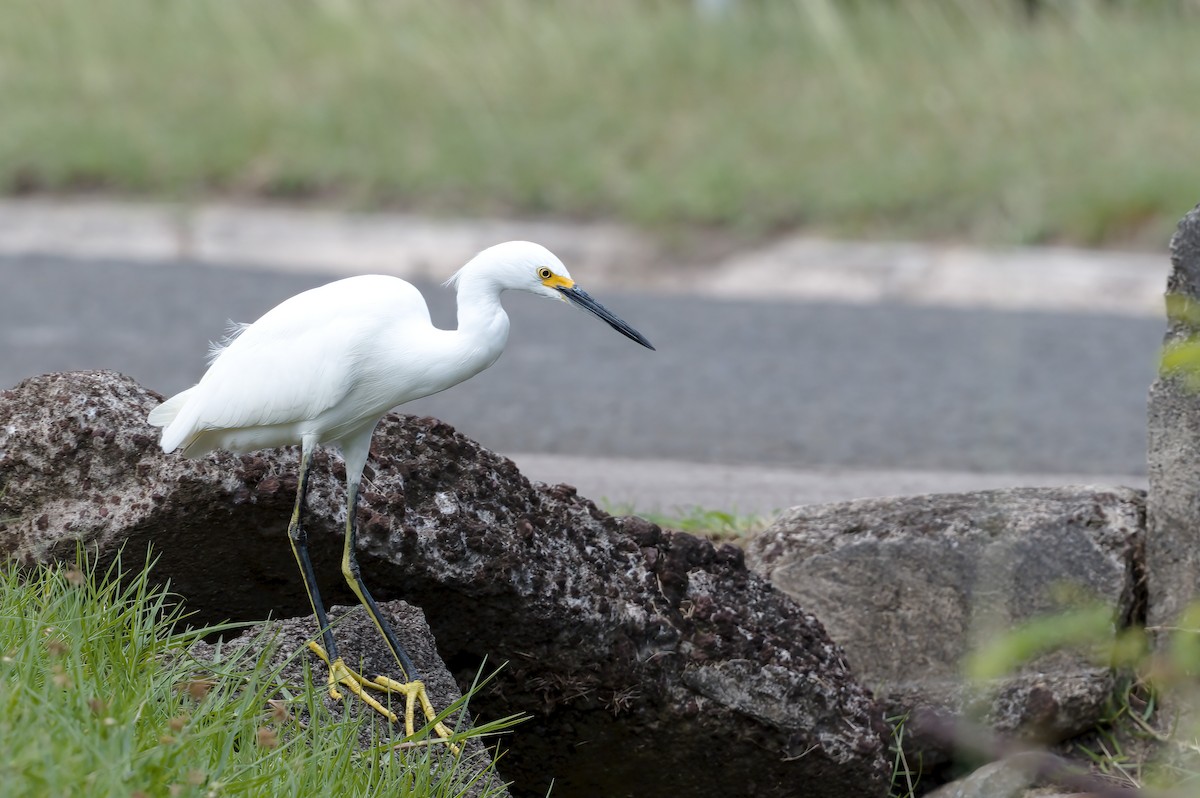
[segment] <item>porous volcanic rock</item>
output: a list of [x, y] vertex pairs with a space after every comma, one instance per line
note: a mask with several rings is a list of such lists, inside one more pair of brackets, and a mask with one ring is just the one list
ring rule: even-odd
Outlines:
[[[231, 639], [196, 642], [188, 653], [199, 663], [224, 662], [239, 651], [250, 663], [267, 656], [268, 667], [279, 669], [282, 683], [291, 686], [303, 685], [305, 667], [312, 667], [312, 682], [323, 685], [327, 672], [316, 659], [297, 654], [314, 637], [318, 626], [313, 616], [275, 620], [247, 628]], [[457, 683], [437, 654], [434, 639], [420, 609], [399, 600], [379, 605], [384, 618], [405, 641], [406, 650], [419, 673], [435, 709], [442, 710], [462, 698]], [[347, 664], [368, 678], [381, 674], [396, 677], [397, 664], [364, 607], [329, 607], [329, 618], [335, 629], [339, 652]], [[437, 763], [434, 777], [446, 780], [437, 786], [464, 798], [506, 795], [505, 785], [492, 766], [492, 757], [479, 738], [472, 738], [457, 756], [448, 747], [429, 748]], [[338, 702], [329, 697], [328, 690], [320, 692], [333, 718], [341, 719], [346, 711], [369, 719], [362, 732], [362, 745], [378, 745], [387, 741], [402, 742], [405, 736], [402, 721], [394, 724], [359, 700], [349, 696]], [[301, 696], [291, 701], [282, 693], [264, 698], [284, 700], [283, 706], [301, 722], [307, 722], [308, 698]], [[371, 695], [403, 717], [403, 698], [372, 691]], [[444, 722], [451, 730], [469, 728], [470, 720], [456, 712], [449, 714]], [[418, 706], [414, 724], [419, 730], [426, 722]], [[197, 677], [215, 678], [201, 670]]]
[[[515, 795], [544, 795], [553, 778], [555, 796], [805, 796], [839, 798], [887, 795], [889, 773], [881, 715], [817, 620], [744, 566], [741, 550], [666, 531], [638, 518], [611, 518], [566, 486], [530, 485], [510, 461], [487, 451], [436, 420], [390, 415], [377, 430], [362, 492], [359, 557], [365, 580], [380, 600], [402, 598], [423, 608], [445, 663], [463, 684], [484, 661], [506, 667], [471, 709], [486, 719], [524, 711], [533, 717], [511, 736], [500, 766]], [[72, 555], [78, 539], [110, 556], [122, 545], [129, 563], [151, 543], [160, 559], [154, 572], [207, 621], [307, 614], [308, 607], [285, 535], [296, 486], [296, 449], [235, 455], [218, 452], [193, 461], [160, 452], [145, 416], [160, 398], [117, 373], [91, 372], [35, 377], [0, 395], [0, 552], [31, 560]], [[339, 572], [345, 498], [341, 458], [321, 450], [314, 459], [308, 506], [310, 549], [327, 602], [353, 603]]]
[[[1196, 575], [1200, 572], [1200, 392], [1191, 373], [1161, 373], [1150, 388], [1148, 404], [1148, 474], [1149, 478], [1147, 560], [1151, 573], [1149, 623], [1154, 628], [1176, 629], [1185, 610], [1200, 597]], [[1172, 269], [1166, 284], [1166, 301], [1169, 312], [1163, 347], [1194, 344], [1200, 339], [1200, 206], [1195, 207], [1180, 222], [1170, 244]]]
[[1041, 617], [1061, 615], [1081, 603], [1101, 602], [1115, 630], [1144, 622], [1146, 586], [1143, 560], [1145, 493], [1129, 488], [1062, 487], [1013, 489], [861, 500], [792, 508], [752, 541], [746, 558], [754, 568], [822, 618], [831, 636], [845, 648], [851, 665], [890, 716], [907, 717], [905, 748], [931, 765], [953, 757], [953, 742], [935, 733], [938, 718], [970, 717], [999, 732], [1041, 742], [1056, 742], [1093, 728], [1106, 713], [1116, 674], [1084, 644], [1054, 649], [1027, 658], [1013, 674], [991, 685], [972, 684], [962, 673], [966, 657], [999, 636]]

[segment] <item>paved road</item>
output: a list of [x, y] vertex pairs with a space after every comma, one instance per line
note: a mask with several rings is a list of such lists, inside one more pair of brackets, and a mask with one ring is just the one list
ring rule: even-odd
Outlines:
[[[635, 295], [609, 291], [599, 298], [647, 335], [659, 351], [643, 350], [583, 313], [529, 296], [505, 297], [513, 323], [509, 348], [495, 367], [469, 382], [409, 406], [409, 412], [436, 415], [493, 449], [527, 458], [537, 478], [555, 479], [554, 464], [571, 458], [755, 465], [760, 483], [796, 468], [814, 474], [909, 472], [1097, 476], [1144, 474], [1144, 407], [1163, 324], [1153, 318], [807, 302], [725, 301], [695, 297]], [[167, 395], [194, 382], [203, 370], [206, 342], [220, 335], [227, 319], [252, 320], [279, 300], [327, 280], [325, 275], [244, 270], [175, 261], [156, 265], [40, 257], [0, 257], [0, 387], [35, 373], [68, 369], [111, 367]], [[449, 291], [424, 283], [436, 324], [453, 327], [453, 298]], [[667, 472], [660, 464], [629, 474], [637, 482]], [[705, 479], [719, 484], [728, 478], [710, 468]], [[775, 505], [797, 503], [785, 487]]]

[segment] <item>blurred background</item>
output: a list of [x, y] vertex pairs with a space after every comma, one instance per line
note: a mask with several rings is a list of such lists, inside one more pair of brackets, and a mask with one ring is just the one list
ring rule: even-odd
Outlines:
[[[536, 1], [288, 0], [166, 2], [162, 0], [17, 0], [0, 5], [0, 189], [8, 196], [9, 244], [0, 256], [0, 385], [59, 368], [116, 368], [169, 395], [201, 375], [206, 341], [220, 337], [227, 319], [252, 320], [286, 296], [351, 270], [336, 254], [269, 262], [234, 251], [207, 260], [183, 244], [172, 254], [68, 246], [25, 235], [14, 209], [159, 203], [177, 220], [207, 205], [366, 214], [423, 246], [420, 285], [442, 326], [453, 324], [453, 299], [435, 285], [461, 264], [461, 246], [429, 247], [449, 221], [534, 239], [552, 223], [556, 240], [629, 240], [572, 266], [574, 276], [657, 345], [645, 352], [591, 321], [537, 301], [513, 301], [510, 351], [484, 376], [414, 406], [511, 457], [538, 480], [575, 482], [588, 497], [645, 511], [764, 514], [799, 502], [887, 493], [1088, 480], [1144, 483], [1144, 403], [1164, 325], [1157, 311], [1103, 282], [1115, 269], [1141, 285], [1165, 285], [1167, 242], [1176, 221], [1200, 199], [1200, 62], [1195, 57], [1200, 7], [1194, 0], [610, 0], [601, 3]], [[850, 274], [852, 250], [829, 246], [798, 260], [787, 244], [807, 240], [878, 244], [854, 279], [879, 282], [916, 269], [915, 287], [901, 295], [782, 292], [799, 268], [834, 283]], [[973, 251], [1006, 253], [1005, 259], [971, 258], [955, 278], [981, 286], [950, 303], [921, 287], [921, 266]], [[1071, 278], [1100, 297], [1039, 289], [1038, 274], [1062, 275], [1050, 253], [1071, 252]], [[1022, 281], [1024, 302], [989, 302], [1008, 269]], [[719, 272], [726, 290], [695, 290]], [[279, 238], [307, 230], [302, 212]]]
[[152, 196], [237, 196], [478, 215], [509, 214], [618, 219], [686, 238], [696, 225], [750, 238], [801, 228], [851, 236], [966, 239], [992, 243], [1161, 244], [1178, 215], [1194, 203], [1200, 164], [1193, 158], [1200, 73], [1194, 54], [1198, 7], [1187, 0], [643, 0], [571, 1], [263, 0], [251, 3], [114, 0], [82, 6], [70, 0], [16, 1], [0, 12], [0, 96], [5, 112], [0, 137], [0, 179], [9, 192], [102, 190]]

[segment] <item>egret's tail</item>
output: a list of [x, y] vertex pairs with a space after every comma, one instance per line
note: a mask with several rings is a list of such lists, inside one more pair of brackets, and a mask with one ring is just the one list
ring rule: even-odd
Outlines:
[[154, 426], [163, 428], [162, 438], [160, 443], [163, 451], [170, 452], [178, 448], [191, 433], [191, 429], [184, 429], [184, 425], [174, 424], [181, 410], [185, 407], [191, 394], [194, 389], [189, 389], [175, 395], [153, 409], [148, 416], [148, 423]]

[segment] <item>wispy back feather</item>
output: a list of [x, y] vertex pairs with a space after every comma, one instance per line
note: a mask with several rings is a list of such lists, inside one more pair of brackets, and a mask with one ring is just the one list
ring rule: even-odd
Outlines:
[[209, 343], [209, 349], [207, 357], [207, 363], [211, 366], [228, 346], [242, 334], [247, 329], [252, 325], [249, 323], [238, 323], [228, 319], [225, 334], [217, 341]]

